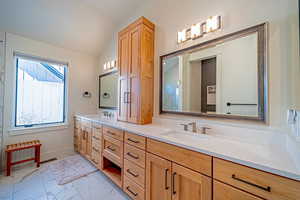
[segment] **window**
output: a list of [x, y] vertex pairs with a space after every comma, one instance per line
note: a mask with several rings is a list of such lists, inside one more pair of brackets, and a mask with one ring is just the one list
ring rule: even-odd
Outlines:
[[65, 123], [66, 88], [66, 78], [67, 64], [60, 64], [56, 63], [23, 56], [16, 56], [16, 88], [15, 111], [15, 127], [31, 127], [39, 125], [46, 125], [60, 123]]

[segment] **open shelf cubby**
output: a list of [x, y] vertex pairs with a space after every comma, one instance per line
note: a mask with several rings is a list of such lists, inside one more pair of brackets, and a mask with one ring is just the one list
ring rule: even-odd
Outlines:
[[122, 187], [122, 168], [117, 165], [108, 159], [104, 157], [103, 158], [103, 173], [111, 179], [114, 183], [120, 187]]

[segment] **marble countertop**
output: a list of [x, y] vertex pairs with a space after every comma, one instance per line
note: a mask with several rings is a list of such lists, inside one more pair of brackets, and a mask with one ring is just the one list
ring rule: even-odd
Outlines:
[[[198, 152], [237, 163], [285, 177], [300, 181], [300, 164], [285, 147], [285, 144], [279, 145], [266, 145], [257, 143], [241, 141], [207, 134], [208, 135], [198, 135], [188, 132], [182, 132], [174, 130], [171, 128], [157, 124], [142, 125], [138, 125], [122, 122], [106, 120], [95, 115], [76, 115], [77, 117], [84, 118], [93, 122], [109, 126], [150, 138]], [[169, 134], [175, 132], [178, 134]]]

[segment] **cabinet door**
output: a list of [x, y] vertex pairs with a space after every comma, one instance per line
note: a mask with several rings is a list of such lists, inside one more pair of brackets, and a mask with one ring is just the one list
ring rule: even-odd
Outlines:
[[137, 26], [136, 28], [132, 29], [129, 33], [129, 55], [128, 76], [128, 103], [128, 122], [137, 123], [139, 122], [140, 102], [140, 81], [141, 59], [140, 55], [141, 47], [141, 26]]
[[129, 35], [127, 32], [119, 36], [118, 47], [118, 53], [119, 59], [118, 57], [119, 77], [119, 105], [118, 120], [123, 121], [127, 121], [127, 117], [128, 97], [128, 74], [129, 54]]
[[84, 127], [81, 127], [80, 132], [80, 152], [83, 156], [84, 155], [86, 154], [87, 146], [87, 138], [86, 134], [87, 135]]
[[128, 96], [127, 87], [128, 79], [123, 77], [120, 77], [119, 80], [119, 103], [118, 120], [121, 121], [127, 121], [128, 101]]
[[240, 190], [234, 188], [228, 185], [226, 185], [217, 181], [214, 181], [214, 200], [262, 200], [262, 199], [247, 193]]
[[91, 158], [92, 150], [92, 133], [91, 128], [87, 128], [86, 131], [87, 139], [86, 137], [87, 141], [86, 140], [87, 145], [86, 155], [89, 159]]
[[75, 127], [74, 130], [74, 150], [77, 152], [79, 152], [80, 146], [80, 129]]
[[201, 174], [181, 166], [174, 163], [172, 163], [172, 200], [211, 200], [212, 196], [212, 179]]
[[169, 161], [149, 153], [147, 153], [146, 160], [146, 200], [171, 200], [171, 162]]

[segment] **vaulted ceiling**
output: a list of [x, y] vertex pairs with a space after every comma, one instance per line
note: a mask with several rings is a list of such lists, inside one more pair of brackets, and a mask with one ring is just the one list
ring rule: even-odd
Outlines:
[[145, 0], [0, 0], [0, 31], [6, 31], [12, 33], [18, 34], [25, 37], [50, 43], [62, 47], [94, 55], [100, 55], [107, 41], [111, 39], [113, 30], [137, 8]]

